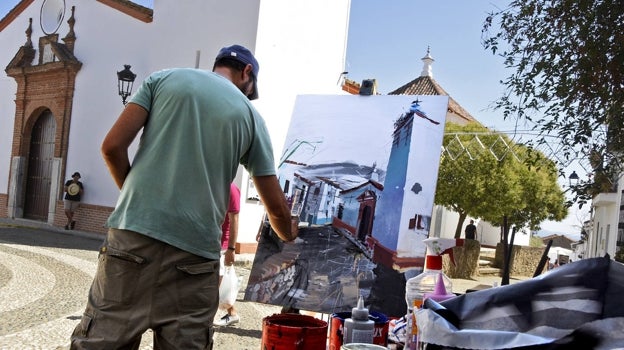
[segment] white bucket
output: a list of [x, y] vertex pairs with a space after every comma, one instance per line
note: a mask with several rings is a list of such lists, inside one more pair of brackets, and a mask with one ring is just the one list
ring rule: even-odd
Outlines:
[[341, 350], [387, 350], [387, 348], [379, 345], [374, 344], [360, 343], [348, 343], [350, 344], [345, 344], [341, 346]]

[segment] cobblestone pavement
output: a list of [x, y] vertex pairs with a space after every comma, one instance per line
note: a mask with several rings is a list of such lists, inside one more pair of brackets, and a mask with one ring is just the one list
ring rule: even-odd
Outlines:
[[[32, 349], [53, 350], [68, 349], [70, 336], [84, 310], [89, 288], [96, 270], [97, 252], [104, 235], [75, 231], [67, 231], [33, 221], [0, 219], [0, 349], [21, 350]], [[217, 328], [214, 338], [216, 349], [240, 350], [259, 349], [261, 345], [263, 318], [278, 313], [282, 307], [242, 301], [252, 261], [253, 255], [237, 256], [236, 270], [243, 283], [236, 304], [241, 320], [236, 326]], [[453, 292], [460, 293], [481, 284], [491, 285], [500, 281], [499, 277], [488, 276], [474, 280], [463, 280], [453, 279]], [[153, 349], [149, 330], [143, 337], [140, 349]], [[328, 315], [316, 315], [328, 322]], [[225, 313], [218, 311], [216, 318], [220, 318]]]
[[[6, 220], [0, 220], [0, 349], [50, 349], [54, 350], [68, 349], [71, 332], [79, 321], [85, 306], [89, 288], [96, 269], [97, 251], [103, 239], [102, 235], [90, 234], [73, 231], [58, 230], [45, 225], [37, 227], [36, 223], [21, 221]], [[242, 319], [235, 327], [219, 328], [214, 335], [215, 349], [260, 349], [262, 333], [262, 318], [280, 312], [280, 307], [243, 301], [243, 294], [251, 263], [238, 263], [236, 269], [243, 282], [236, 307]], [[149, 330], [143, 337], [140, 349], [153, 349]], [[216, 318], [222, 317], [223, 313], [219, 311]]]

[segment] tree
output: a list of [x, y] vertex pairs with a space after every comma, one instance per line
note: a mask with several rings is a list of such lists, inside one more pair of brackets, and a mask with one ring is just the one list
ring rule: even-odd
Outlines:
[[620, 0], [583, 0], [579, 1], [513, 0], [507, 8], [489, 14], [485, 21], [483, 29], [483, 43], [485, 48], [503, 57], [505, 66], [514, 72], [502, 82], [507, 88], [506, 94], [495, 103], [496, 108], [501, 109], [505, 118], [515, 117], [536, 123], [542, 137], [537, 139], [537, 143], [545, 143], [547, 135], [559, 137], [565, 148], [561, 154], [568, 159], [593, 157], [592, 164], [596, 176], [577, 191], [577, 199], [586, 200], [586, 195], [606, 189], [605, 181], [613, 183], [614, 176], [621, 171], [624, 158], [624, 135], [621, 131], [624, 119], [624, 2]]
[[445, 134], [443, 143], [446, 151], [442, 156], [438, 174], [438, 178], [435, 199], [435, 203], [458, 213], [460, 217], [455, 232], [455, 237], [459, 239], [464, 221], [468, 215], [476, 216], [489, 209], [496, 210], [496, 206], [490, 206], [489, 193], [491, 186], [490, 181], [497, 179], [491, 177], [492, 169], [496, 167], [498, 162], [494, 156], [477, 147], [465, 148], [464, 144], [469, 144], [474, 137], [473, 133], [488, 133], [487, 129], [475, 123], [462, 127], [448, 122], [445, 127]]
[[522, 145], [514, 145], [514, 156], [510, 155], [501, 160], [488, 176], [487, 181], [490, 204], [490, 208], [479, 213], [479, 217], [495, 225], [503, 227], [501, 242], [507, 242], [510, 227], [527, 227], [532, 230], [537, 230], [542, 222], [546, 220], [558, 221], [564, 219], [567, 214], [566, 199], [557, 181], [558, 172], [555, 164], [541, 153], [529, 147]]
[[516, 150], [520, 158], [525, 159], [523, 163], [515, 161], [514, 172], [517, 176], [517, 184], [519, 188], [517, 193], [519, 197], [518, 204], [506, 213], [511, 224], [518, 227], [527, 226], [532, 230], [537, 230], [542, 222], [546, 220], [559, 221], [565, 218], [567, 212], [566, 199], [557, 181], [558, 173], [555, 163], [543, 156], [543, 154], [521, 145]]
[[[557, 182], [557, 172], [555, 164], [539, 152], [525, 146], [515, 144], [503, 135], [490, 132], [487, 128], [474, 123], [464, 126], [447, 123], [443, 144], [446, 150], [441, 159], [435, 198], [434, 202], [458, 213], [460, 217], [455, 232], [455, 238], [459, 238], [464, 220], [468, 215], [481, 218], [495, 225], [503, 226], [504, 221], [508, 223], [507, 228], [513, 225], [520, 227], [528, 226], [532, 229], [537, 229], [543, 220], [562, 220], [567, 213], [564, 196]], [[502, 144], [511, 145], [512, 153], [509, 148], [497, 149]], [[508, 230], [505, 230], [502, 240], [507, 241]], [[501, 159], [493, 154], [504, 155]]]

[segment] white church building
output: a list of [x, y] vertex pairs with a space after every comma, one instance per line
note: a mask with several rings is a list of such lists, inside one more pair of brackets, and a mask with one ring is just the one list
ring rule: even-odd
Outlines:
[[[76, 171], [81, 173], [85, 189], [81, 206], [76, 214], [76, 230], [106, 233], [105, 222], [115, 204], [119, 193], [100, 155], [100, 143], [124, 107], [118, 92], [118, 73], [127, 64], [136, 76], [134, 88], [152, 72], [171, 67], [192, 67], [211, 70], [215, 55], [221, 47], [239, 43], [251, 49], [260, 63], [259, 86], [260, 98], [253, 102], [265, 119], [273, 140], [276, 160], [281, 153], [295, 99], [298, 94], [334, 94], [343, 93], [337, 81], [344, 69], [350, 0], [227, 0], [193, 0], [175, 1], [155, 0], [153, 8], [147, 8], [126, 0], [22, 0], [0, 20], [0, 62], [5, 72], [0, 78], [0, 217], [40, 221], [62, 228], [66, 221], [62, 202], [64, 182]], [[246, 172], [241, 168], [235, 181], [242, 190], [241, 218], [239, 242], [253, 244], [264, 210], [255, 197]]]

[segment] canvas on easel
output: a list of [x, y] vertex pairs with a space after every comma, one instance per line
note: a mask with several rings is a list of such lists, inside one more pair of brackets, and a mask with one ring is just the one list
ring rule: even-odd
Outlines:
[[379, 95], [368, 96], [348, 95], [304, 95], [297, 98], [283, 152], [278, 162], [278, 177], [283, 190], [293, 209], [300, 219], [299, 238], [293, 243], [283, 244], [267, 230], [261, 236], [245, 295], [248, 300], [327, 313], [349, 311], [355, 306], [359, 295], [367, 297], [380, 278], [379, 267], [394, 271], [423, 266], [425, 253], [423, 241], [429, 233], [448, 100], [447, 96]]

